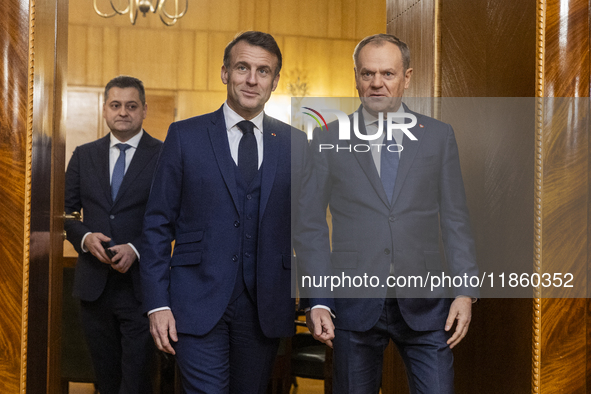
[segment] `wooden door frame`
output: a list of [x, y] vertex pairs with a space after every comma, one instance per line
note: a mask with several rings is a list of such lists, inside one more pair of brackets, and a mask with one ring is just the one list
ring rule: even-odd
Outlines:
[[6, 51], [1, 54], [7, 67], [2, 69], [2, 77], [8, 84], [2, 93], [3, 104], [0, 146], [4, 155], [0, 179], [5, 186], [0, 196], [7, 220], [0, 225], [3, 245], [0, 255], [3, 261], [3, 271], [7, 279], [1, 300], [6, 312], [1, 331], [7, 347], [0, 378], [0, 391], [10, 393], [42, 392], [54, 394], [60, 393], [60, 377], [62, 266], [62, 249], [64, 177], [65, 96], [67, 65], [68, 0], [30, 1], [5, 0], [3, 4], [8, 13], [1, 23], [3, 28], [0, 38]]

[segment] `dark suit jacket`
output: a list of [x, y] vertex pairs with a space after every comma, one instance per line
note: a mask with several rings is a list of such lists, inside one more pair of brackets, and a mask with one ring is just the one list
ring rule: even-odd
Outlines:
[[[85, 301], [94, 301], [102, 294], [108, 277], [110, 267], [99, 261], [90, 253], [81, 252], [81, 243], [83, 236], [88, 232], [100, 232], [109, 237], [117, 244], [132, 243], [141, 255], [140, 242], [143, 217], [158, 156], [162, 142], [148, 135], [145, 130], [123, 180], [116, 200], [112, 201], [110, 188], [109, 155], [110, 135], [80, 146], [76, 148], [66, 170], [65, 212], [69, 213], [82, 210], [83, 222], [68, 220], [64, 225], [68, 239], [79, 254], [76, 268], [73, 295]], [[136, 296], [141, 301], [141, 289], [139, 281], [139, 264], [136, 260], [130, 269]]]
[[[347, 150], [325, 150], [319, 153], [319, 143], [343, 146], [372, 143], [358, 139], [351, 131], [352, 141], [338, 141], [338, 123], [329, 124], [328, 130], [316, 131], [311, 147], [317, 188], [315, 201], [318, 206], [303, 210], [308, 215], [315, 211], [315, 217], [307, 216], [308, 234], [304, 234], [303, 250], [297, 251], [298, 259], [308, 263], [307, 273], [315, 267], [324, 267], [324, 274], [341, 275], [376, 275], [384, 285], [393, 261], [396, 276], [431, 275], [478, 275], [474, 248], [455, 138], [451, 126], [405, 109], [417, 117], [417, 125], [410, 130], [416, 137], [416, 142], [404, 137], [392, 204], [388, 201], [371, 154], [362, 148]], [[311, 305], [324, 304], [334, 308], [336, 314], [335, 325], [339, 328], [356, 331], [366, 331], [375, 325], [382, 311], [387, 287], [380, 287], [366, 289], [346, 289], [353, 297], [373, 297], [360, 298], [311, 299]], [[396, 289], [401, 311], [408, 325], [416, 331], [443, 329], [451, 301], [441, 292], [435, 292], [435, 298], [416, 298], [425, 294], [415, 288], [407, 287]], [[332, 253], [327, 250], [328, 229], [325, 225], [322, 231], [322, 236], [318, 236], [318, 218], [322, 220], [328, 204], [332, 215]], [[448, 266], [444, 268], [439, 253], [439, 232], [441, 228]], [[462, 295], [477, 296], [478, 292], [470, 288], [459, 288], [447, 296]], [[364, 129], [363, 117], [360, 110], [359, 129]]]
[[[174, 123], [170, 127], [159, 161], [145, 217], [141, 272], [144, 289], [144, 311], [166, 306], [172, 307], [178, 332], [196, 335], [202, 335], [210, 331], [221, 318], [230, 300], [237, 276], [241, 244], [240, 222], [244, 222], [242, 201], [238, 201], [234, 162], [231, 156], [222, 107], [215, 112]], [[256, 294], [260, 325], [267, 338], [293, 335], [295, 303], [290, 293], [291, 257], [290, 231], [291, 221], [291, 145], [299, 146], [298, 154], [304, 155], [308, 146], [303, 132], [292, 132], [290, 126], [265, 115], [263, 122], [264, 151], [259, 221]], [[176, 241], [171, 259], [171, 243]]]

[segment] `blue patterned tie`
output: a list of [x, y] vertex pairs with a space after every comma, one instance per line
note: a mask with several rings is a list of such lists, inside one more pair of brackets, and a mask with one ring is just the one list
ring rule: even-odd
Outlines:
[[238, 154], [238, 167], [247, 185], [251, 182], [258, 170], [258, 161], [257, 142], [254, 133], [254, 123], [245, 120], [238, 123], [237, 126], [242, 130], [243, 135], [239, 143]]
[[118, 192], [122, 182], [125, 172], [126, 150], [132, 147], [129, 145], [120, 143], [115, 145], [120, 150], [120, 154], [118, 158], [114, 167], [112, 177], [111, 188], [112, 200], [115, 201]]
[[[380, 177], [389, 202], [392, 203], [392, 200], [399, 162], [399, 153], [400, 147], [395, 145], [397, 144], [393, 136], [391, 141], [387, 141], [387, 125], [384, 121], [384, 142], [385, 146], [382, 147], [380, 165]], [[391, 150], [388, 150], [389, 146]]]

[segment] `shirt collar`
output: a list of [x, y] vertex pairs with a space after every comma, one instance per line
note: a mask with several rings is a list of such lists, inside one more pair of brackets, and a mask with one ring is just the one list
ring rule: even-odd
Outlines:
[[[362, 108], [362, 112], [365, 126], [367, 126], [371, 124], [374, 124], [378, 122], [378, 118], [366, 111], [366, 110], [363, 106]], [[398, 110], [394, 113], [404, 114], [405, 112], [402, 103], [401, 104]], [[385, 117], [383, 120], [387, 120]]]
[[[129, 145], [135, 149], [137, 149], [137, 148], [142, 137], [144, 132], [143, 129], [141, 131], [124, 143], [128, 145]], [[122, 142], [117, 139], [113, 134], [114, 133], [110, 133], [110, 147], [112, 147]]]
[[[223, 104], [223, 110], [224, 118], [226, 125], [228, 131], [235, 126], [241, 121], [245, 120], [245, 119], [228, 106], [227, 101]], [[256, 116], [250, 120], [254, 125], [256, 130], [262, 134], [262, 128], [264, 116], [264, 111], [262, 111]]]

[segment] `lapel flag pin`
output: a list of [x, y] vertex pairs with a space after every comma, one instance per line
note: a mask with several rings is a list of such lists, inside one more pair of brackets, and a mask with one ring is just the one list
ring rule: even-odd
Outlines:
[[277, 135], [275, 133], [271, 133], [271, 135], [275, 137]]
[[421, 128], [423, 128], [425, 127], [421, 124], [419, 124], [420, 129]]

